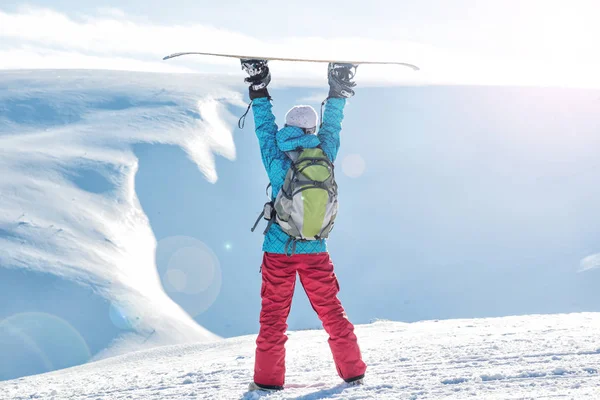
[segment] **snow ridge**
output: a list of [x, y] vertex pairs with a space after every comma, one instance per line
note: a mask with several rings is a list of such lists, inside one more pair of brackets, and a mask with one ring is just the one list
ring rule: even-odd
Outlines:
[[155, 74], [72, 71], [19, 71], [0, 74], [0, 85], [8, 89], [0, 92], [0, 191], [0, 266], [49, 273], [89, 286], [112, 303], [113, 307], [126, 322], [131, 332], [121, 338], [106, 355], [151, 346], [212, 339], [216, 336], [199, 326], [164, 293], [156, 268], [155, 258], [156, 240], [135, 193], [135, 175], [139, 165], [130, 145], [137, 143], [159, 143], [181, 146], [211, 183], [217, 180], [214, 153], [234, 160], [235, 150], [231, 129], [233, 119], [225, 105], [241, 103], [240, 95], [206, 77], [191, 78], [177, 75], [162, 75], [160, 81]]

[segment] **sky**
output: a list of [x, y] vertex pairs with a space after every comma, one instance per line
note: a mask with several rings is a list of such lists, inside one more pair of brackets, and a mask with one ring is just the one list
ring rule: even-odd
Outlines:
[[[356, 0], [345, 2], [341, 11], [338, 4], [311, 0], [296, 3], [272, 1], [241, 3], [229, 0], [217, 2], [177, 0], [167, 2], [151, 1], [107, 1], [99, 8], [96, 2], [63, 0], [21, 2], [9, 0], [0, 4], [0, 69], [34, 68], [90, 68], [150, 71], [235, 73], [239, 68], [234, 60], [200, 57], [161, 62], [162, 56], [179, 51], [234, 52], [261, 55], [281, 55], [318, 58], [384, 59], [414, 63], [423, 69], [418, 75], [398, 68], [376, 69], [364, 67], [363, 84], [474, 84], [578, 87], [600, 87], [600, 78], [596, 72], [600, 66], [600, 56], [596, 50], [596, 38], [600, 36], [600, 4], [592, 0], [571, 1], [568, 6], [562, 1], [489, 1], [461, 0], [452, 2], [434, 1], [370, 1], [368, 7]], [[279, 84], [321, 84], [324, 79], [318, 65], [303, 66], [281, 63]]]

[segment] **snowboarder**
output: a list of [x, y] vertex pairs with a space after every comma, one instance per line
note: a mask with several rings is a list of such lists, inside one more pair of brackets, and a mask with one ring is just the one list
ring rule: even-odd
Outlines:
[[[318, 116], [313, 107], [301, 105], [293, 107], [286, 115], [286, 124], [280, 131], [276, 124], [267, 88], [271, 78], [267, 60], [242, 59], [242, 69], [248, 73], [249, 92], [262, 159], [270, 181], [271, 201], [265, 205], [264, 217], [269, 220], [263, 246], [260, 329], [257, 341], [254, 376], [249, 390], [283, 390], [285, 375], [285, 351], [287, 320], [295, 287], [297, 272], [313, 308], [317, 313], [329, 337], [329, 344], [339, 376], [348, 383], [361, 384], [367, 367], [363, 361], [353, 326], [347, 317], [338, 297], [339, 286], [325, 240], [332, 227], [337, 211], [337, 186], [333, 178], [333, 165], [339, 149], [341, 125], [346, 98], [354, 96], [354, 75], [357, 65], [350, 64], [330, 63], [328, 67], [328, 80], [330, 88], [321, 125], [317, 134]], [[316, 218], [311, 212], [310, 207], [321, 209]], [[309, 184], [296, 190], [297, 184]], [[299, 217], [293, 213], [301, 213], [299, 222], [293, 223]], [[305, 203], [299, 208], [297, 202]], [[314, 223], [310, 220], [315, 218], [319, 221]], [[321, 197], [318, 192], [327, 193]], [[308, 189], [314, 189], [312, 195]]]

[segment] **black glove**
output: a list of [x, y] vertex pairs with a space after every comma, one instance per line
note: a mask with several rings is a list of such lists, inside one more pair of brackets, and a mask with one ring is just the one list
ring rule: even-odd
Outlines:
[[249, 76], [244, 81], [250, 84], [249, 89], [249, 95], [251, 100], [262, 97], [270, 97], [268, 92], [267, 87], [271, 80], [271, 77], [267, 60], [249, 59], [241, 59], [241, 64], [242, 68]]
[[353, 80], [358, 65], [345, 63], [329, 63], [328, 70], [328, 81], [330, 86], [329, 97], [346, 98], [352, 97], [355, 93], [353, 89], [356, 85], [356, 84]]

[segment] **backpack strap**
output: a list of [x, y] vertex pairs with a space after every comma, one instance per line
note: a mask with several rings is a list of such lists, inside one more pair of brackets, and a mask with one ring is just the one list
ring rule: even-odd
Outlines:
[[295, 191], [291, 196], [290, 198], [306, 190], [318, 188], [326, 190], [331, 196], [332, 194], [330, 191], [326, 189], [324, 183], [320, 182], [310, 181], [300, 181], [300, 180], [296, 183], [303, 186]]
[[275, 211], [274, 204], [273, 201], [265, 203], [263, 210], [259, 216], [251, 229], [253, 233], [262, 217], [263, 218], [268, 221], [267, 226], [263, 233], [266, 235], [271, 226], [275, 221]]
[[[296, 254], [296, 247], [298, 242], [300, 241], [304, 241], [304, 240], [293, 238], [295, 237], [290, 236], [286, 242], [284, 250], [285, 256], [290, 257]], [[288, 251], [291, 250], [291, 252]]]
[[[301, 160], [293, 163], [295, 173], [301, 173], [307, 168], [314, 165], [318, 165], [325, 166], [329, 170], [330, 174], [333, 173], [333, 165], [329, 159], [320, 157], [314, 158], [305, 158]], [[306, 163], [299, 170], [296, 165], [301, 163]], [[319, 163], [324, 161], [325, 165]]]
[[264, 215], [264, 210], [263, 210], [255, 222], [252, 228], [251, 227], [251, 232], [255, 232], [254, 231], [256, 228], [261, 219], [263, 218], [265, 214]]
[[298, 149], [290, 151], [286, 151], [285, 153], [288, 158], [292, 161], [292, 164], [294, 164], [300, 155], [302, 151], [302, 148], [298, 148]]
[[[275, 213], [276, 213], [273, 200], [272, 200], [264, 204], [263, 209], [261, 213], [255, 222], [251, 229], [251, 232], [254, 232], [261, 219], [263, 218], [268, 221], [267, 227], [262, 234], [266, 235], [271, 226], [275, 221]], [[269, 198], [268, 189], [272, 186], [270, 182], [266, 188], [266, 194]]]
[[[296, 248], [296, 242], [294, 238], [290, 236], [286, 242], [284, 250], [285, 255], [289, 257], [293, 256], [295, 252]], [[290, 244], [292, 245], [291, 250], [292, 250], [291, 254], [288, 253], [289, 247], [290, 249]]]

